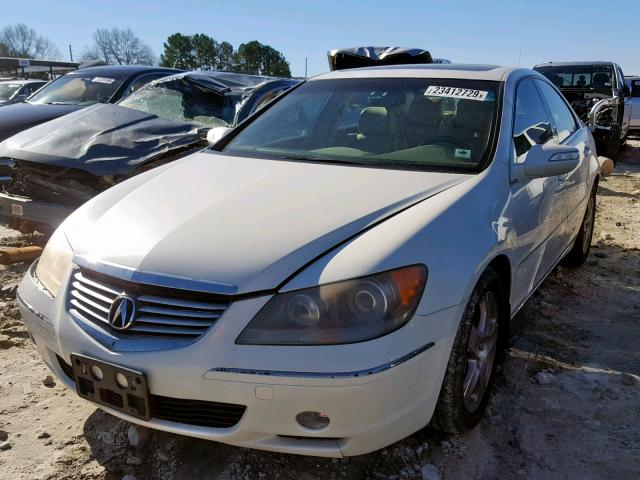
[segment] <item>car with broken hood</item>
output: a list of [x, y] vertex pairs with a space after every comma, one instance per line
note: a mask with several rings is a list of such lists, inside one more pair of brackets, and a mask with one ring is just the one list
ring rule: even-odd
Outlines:
[[48, 83], [46, 80], [11, 80], [9, 81], [0, 81], [0, 106], [5, 106], [10, 104], [23, 102], [35, 92]]
[[82, 68], [68, 73], [50, 82], [24, 102], [0, 108], [0, 142], [19, 132], [31, 127], [97, 103], [114, 103], [122, 99], [149, 81], [179, 72], [180, 70], [170, 68], [134, 65], [119, 65]]
[[625, 82], [625, 78], [621, 68], [618, 64], [612, 62], [596, 61], [598, 62], [555, 62], [537, 65], [533, 68], [547, 77], [564, 95], [583, 122], [591, 126], [598, 150], [598, 154], [615, 160], [621, 147], [625, 144], [629, 132], [631, 112], [630, 91]]
[[97, 104], [22, 132], [0, 144], [0, 157], [6, 162], [5, 183], [0, 198], [0, 214], [13, 219], [11, 223], [29, 230], [35, 227], [45, 231], [56, 226], [74, 209], [97, 194], [127, 178], [164, 163], [175, 160], [207, 145], [206, 134], [213, 127], [231, 127], [242, 121], [262, 105], [299, 82], [295, 80], [224, 72], [187, 72], [155, 80], [115, 104]]
[[586, 261], [591, 243], [599, 169], [593, 137], [556, 88], [542, 75], [529, 69], [479, 65], [434, 65], [422, 64], [338, 70], [309, 79], [277, 98], [210, 148], [130, 178], [85, 203], [59, 227], [19, 285], [17, 299], [24, 322], [43, 360], [61, 382], [109, 413], [144, 426], [245, 447], [300, 454], [336, 457], [364, 454], [396, 442], [430, 423], [444, 432], [461, 432], [476, 426], [486, 407], [510, 320], [559, 262], [576, 265]]

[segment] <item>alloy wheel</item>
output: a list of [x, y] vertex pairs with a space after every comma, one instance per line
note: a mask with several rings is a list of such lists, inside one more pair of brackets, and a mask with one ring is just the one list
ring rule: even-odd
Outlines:
[[583, 223], [582, 242], [583, 240], [582, 249], [583, 253], [587, 253], [589, 249], [591, 242], [592, 238], [595, 209], [595, 196], [591, 195], [588, 202], [587, 209]]
[[499, 308], [497, 295], [488, 290], [480, 300], [476, 308], [475, 319], [472, 325], [467, 346], [467, 369], [463, 383], [463, 398], [465, 409], [470, 413], [475, 412], [479, 407], [489, 384], [494, 363], [498, 339], [498, 326]]

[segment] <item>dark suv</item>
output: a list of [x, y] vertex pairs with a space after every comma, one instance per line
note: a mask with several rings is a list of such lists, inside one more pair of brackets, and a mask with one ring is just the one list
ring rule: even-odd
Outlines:
[[612, 62], [597, 61], [593, 62], [556, 62], [537, 65], [534, 69], [547, 77], [562, 93], [582, 120], [591, 127], [596, 143], [598, 154], [615, 159], [620, 149], [626, 141], [629, 129], [631, 112], [630, 91], [624, 80], [624, 75], [619, 65]]

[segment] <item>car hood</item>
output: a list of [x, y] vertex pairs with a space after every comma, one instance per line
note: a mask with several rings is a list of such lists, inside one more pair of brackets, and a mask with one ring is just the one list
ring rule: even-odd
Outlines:
[[70, 105], [54, 105], [21, 103], [4, 105], [0, 114], [0, 141], [4, 140], [21, 131], [50, 120], [80, 109], [82, 106]]
[[139, 185], [114, 204], [109, 204], [109, 194], [96, 198], [89, 207], [95, 212], [101, 212], [90, 227], [78, 232], [66, 231], [76, 253], [76, 262], [128, 280], [224, 294], [238, 294], [275, 289], [302, 267], [347, 239], [412, 205], [467, 179], [469, 175], [409, 171], [236, 157], [202, 152], [165, 167], [160, 173]]
[[171, 151], [191, 145], [204, 139], [205, 130], [193, 124], [165, 119], [142, 111], [111, 104], [97, 104], [24, 131], [3, 142], [0, 146], [0, 157], [8, 157], [20, 160], [83, 170], [98, 176], [128, 174], [141, 164]]

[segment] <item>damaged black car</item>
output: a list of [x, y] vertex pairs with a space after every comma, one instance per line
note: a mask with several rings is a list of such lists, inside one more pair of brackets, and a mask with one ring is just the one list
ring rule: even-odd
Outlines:
[[160, 79], [150, 83], [116, 104], [98, 104], [26, 130], [0, 143], [0, 160], [4, 182], [0, 196], [0, 213], [12, 227], [25, 231], [51, 231], [73, 210], [96, 195], [121, 181], [144, 171], [177, 159], [203, 148], [216, 137], [210, 133], [222, 132], [244, 120], [263, 105], [298, 83], [297, 80], [222, 72], [187, 72]]
[[591, 127], [599, 155], [615, 159], [619, 151], [625, 144], [629, 129], [631, 112], [629, 100], [630, 91], [624, 80], [624, 75], [619, 65], [612, 62], [558, 62], [536, 65], [534, 69], [547, 77], [560, 91], [571, 105], [580, 118]]

